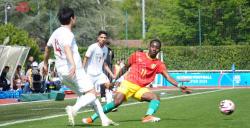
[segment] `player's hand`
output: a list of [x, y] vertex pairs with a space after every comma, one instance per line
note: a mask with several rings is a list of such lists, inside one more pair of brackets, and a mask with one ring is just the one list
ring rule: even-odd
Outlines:
[[180, 88], [182, 92], [183, 93], [188, 94], [192, 93], [192, 90], [185, 86], [181, 86]]
[[72, 66], [69, 72], [69, 75], [72, 79], [75, 75], [76, 71], [76, 66]]
[[113, 88], [115, 83], [111, 83], [113, 82], [104, 84], [105, 88], [109, 89]]
[[116, 76], [113, 74], [111, 74], [112, 79], [116, 79]]

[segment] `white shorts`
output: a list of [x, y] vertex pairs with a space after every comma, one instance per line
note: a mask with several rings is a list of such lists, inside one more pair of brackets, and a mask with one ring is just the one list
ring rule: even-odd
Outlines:
[[116, 82], [122, 82], [124, 79], [124, 75], [121, 76], [121, 77], [116, 80]]
[[103, 73], [102, 73], [98, 75], [92, 75], [88, 74], [88, 78], [89, 77], [91, 81], [94, 85], [97, 91], [98, 90], [100, 89], [100, 85], [106, 83], [110, 83], [110, 82], [107, 76]]
[[74, 77], [72, 78], [69, 77], [69, 70], [68, 72], [67, 68], [58, 68], [57, 71], [60, 78], [63, 84], [64, 84], [68, 87], [78, 95], [81, 95], [86, 92], [92, 90], [90, 89], [94, 89], [94, 85], [91, 81], [90, 79], [86, 74], [84, 69], [82, 68], [76, 69], [76, 73]]

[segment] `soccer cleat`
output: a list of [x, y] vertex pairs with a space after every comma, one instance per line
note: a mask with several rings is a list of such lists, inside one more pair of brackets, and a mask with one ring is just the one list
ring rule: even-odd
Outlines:
[[105, 126], [103, 127], [113, 125], [114, 126], [118, 126], [119, 124], [112, 121], [113, 120], [110, 120], [106, 121], [102, 121], [102, 126]]
[[112, 112], [117, 112], [118, 110], [118, 108], [115, 108], [110, 111]]
[[66, 109], [66, 112], [68, 116], [68, 120], [70, 125], [74, 126], [75, 124], [74, 117], [76, 114], [73, 110], [72, 106], [68, 106], [64, 109]]
[[89, 118], [84, 118], [82, 119], [82, 123], [87, 124], [92, 124], [93, 122], [92, 118], [88, 117]]
[[160, 121], [160, 118], [152, 116], [153, 115], [149, 115], [145, 116], [142, 120], [143, 123], [152, 122], [156, 122]]

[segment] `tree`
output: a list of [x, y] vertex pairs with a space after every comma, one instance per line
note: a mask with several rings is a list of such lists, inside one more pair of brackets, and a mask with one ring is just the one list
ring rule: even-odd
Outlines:
[[2, 44], [5, 38], [8, 37], [10, 38], [8, 45], [14, 45], [25, 46], [30, 47], [30, 51], [29, 54], [32, 55], [37, 58], [38, 56], [39, 58], [40, 50], [38, 44], [36, 40], [30, 37], [29, 36], [28, 32], [27, 32], [24, 30], [18, 28], [11, 24], [7, 24], [5, 25], [0, 25], [0, 44]]
[[[25, 13], [12, 10], [11, 15], [9, 21], [15, 25], [29, 32], [30, 35], [38, 40], [39, 44], [43, 46], [47, 41], [52, 31], [58, 27], [59, 23], [56, 16], [58, 11], [61, 6], [68, 6], [74, 9], [77, 17], [77, 26], [74, 30], [76, 37], [78, 43], [82, 46], [86, 46], [92, 43], [96, 40], [96, 35], [99, 30], [105, 30], [114, 33], [110, 35], [116, 35], [120, 30], [115, 27], [120, 25], [116, 23], [120, 23], [119, 15], [116, 10], [114, 10], [111, 0], [72, 0], [46, 0], [48, 1], [40, 0], [26, 0], [30, 9], [29, 11]], [[22, 0], [17, 0], [11, 4], [18, 5]]]
[[[181, 8], [180, 15], [181, 17], [185, 17], [187, 18], [182, 18], [182, 22], [186, 24], [187, 26], [191, 26], [197, 30], [198, 26], [198, 7], [201, 11], [201, 15], [202, 37], [204, 44], [216, 45], [220, 45], [237, 44], [241, 42], [249, 42], [249, 22], [250, 12], [249, 6], [250, 2], [246, 0], [203, 0], [204, 1], [190, 0], [188, 1], [180, 0], [179, 4]], [[198, 30], [195, 35], [193, 32], [193, 36], [197, 41], [197, 37]], [[195, 40], [192, 41], [195, 43]]]

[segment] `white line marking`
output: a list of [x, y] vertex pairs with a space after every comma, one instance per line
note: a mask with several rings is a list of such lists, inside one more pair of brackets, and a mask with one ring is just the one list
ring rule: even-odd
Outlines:
[[[66, 114], [58, 114], [60, 115], [55, 115], [49, 116], [38, 118], [32, 119], [22, 120], [9, 122], [1, 124], [0, 123], [0, 127], [2, 126], [6, 126], [20, 123], [29, 122], [48, 119], [64, 116], [68, 115]], [[197, 93], [189, 94], [175, 96], [169, 97], [161, 98], [161, 100], [173, 99], [175, 98], [184, 97], [198, 95], [210, 93], [221, 91], [223, 90], [212, 90], [214, 91], [209, 91]], [[135, 102], [133, 103], [129, 103], [122, 105], [121, 106], [121, 107], [133, 105], [137, 104], [148, 103], [146, 102]], [[86, 110], [84, 111], [79, 112], [77, 113], [81, 113], [90, 112], [94, 110]]]
[[66, 109], [64, 108], [41, 108], [37, 109], [30, 109], [34, 111], [45, 110], [55, 110]]

